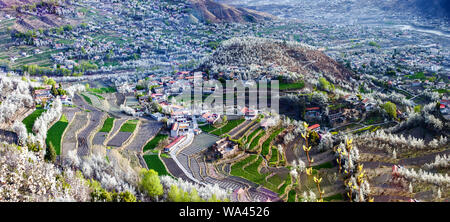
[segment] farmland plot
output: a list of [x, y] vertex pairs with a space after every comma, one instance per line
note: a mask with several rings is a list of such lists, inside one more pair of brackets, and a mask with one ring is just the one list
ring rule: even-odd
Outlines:
[[132, 133], [130, 132], [118, 132], [107, 144], [107, 146], [120, 147], [131, 137]]
[[61, 154], [67, 154], [68, 151], [76, 149], [77, 143], [77, 139], [76, 134], [78, 130], [84, 128], [88, 123], [88, 113], [84, 112], [80, 112], [80, 113], [75, 114], [73, 121], [69, 125], [67, 130], [63, 137], [62, 147]]
[[78, 154], [81, 156], [85, 156], [89, 154], [90, 152], [90, 136], [101, 123], [106, 114], [102, 112], [94, 110], [91, 110], [93, 111], [89, 113], [90, 117], [89, 122], [87, 127], [78, 134]]
[[144, 147], [151, 138], [155, 136], [163, 125], [162, 123], [154, 121], [150, 120], [152, 121], [146, 121], [140, 124], [139, 129], [137, 129], [136, 135], [133, 140], [126, 148], [137, 152], [142, 152]]

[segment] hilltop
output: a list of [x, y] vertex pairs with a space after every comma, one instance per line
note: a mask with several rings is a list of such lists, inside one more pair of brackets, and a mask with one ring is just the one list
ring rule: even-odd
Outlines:
[[204, 70], [209, 70], [214, 73], [223, 72], [240, 70], [244, 77], [244, 79], [249, 78], [259, 78], [264, 75], [275, 77], [282, 75], [291, 78], [310, 76], [316, 73], [320, 73], [331, 78], [339, 80], [345, 80], [350, 78], [353, 74], [353, 72], [315, 48], [307, 45], [294, 42], [289, 42], [277, 40], [251, 37], [245, 37], [243, 38], [234, 38], [223, 42], [217, 50], [202, 63], [201, 68]]

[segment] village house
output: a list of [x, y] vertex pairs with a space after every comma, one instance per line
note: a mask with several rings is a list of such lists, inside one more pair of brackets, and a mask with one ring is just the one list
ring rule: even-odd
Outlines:
[[35, 100], [37, 104], [41, 104], [45, 103], [53, 98], [53, 96], [50, 89], [45, 88], [43, 89], [38, 89], [34, 90], [33, 97], [34, 95], [34, 100]]
[[179, 136], [164, 148], [164, 152], [168, 153], [173, 149], [175, 148], [177, 144], [181, 142], [185, 137], [186, 136]]
[[162, 114], [158, 112], [156, 113], [149, 114], [151, 115], [149, 116], [157, 121], [161, 121], [163, 120], [165, 116]]
[[72, 106], [73, 104], [72, 100], [69, 96], [65, 95], [64, 95], [60, 97], [61, 103], [64, 105], [68, 106]]
[[320, 108], [321, 107], [308, 107], [310, 108], [306, 108], [305, 116], [304, 117], [306, 121], [319, 121], [321, 119]]
[[215, 158], [227, 158], [231, 156], [235, 155], [238, 150], [238, 144], [233, 143], [235, 142], [230, 141], [228, 137], [226, 137], [218, 141], [210, 147], [210, 152], [211, 150], [214, 154]]
[[258, 110], [247, 108], [249, 107], [245, 107], [240, 110], [240, 115], [243, 115], [244, 116], [246, 120], [252, 120], [256, 118], [258, 113]]
[[318, 132], [320, 131], [320, 125], [319, 124], [315, 124], [310, 126], [309, 125], [308, 130]]
[[203, 114], [199, 117], [198, 121], [199, 120], [201, 122], [206, 122], [210, 124], [214, 124], [220, 119], [220, 115], [218, 114], [208, 112]]

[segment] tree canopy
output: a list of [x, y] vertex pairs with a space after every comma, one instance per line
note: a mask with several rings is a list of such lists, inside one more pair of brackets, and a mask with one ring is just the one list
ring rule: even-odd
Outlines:
[[391, 102], [386, 102], [383, 106], [383, 107], [388, 114], [393, 118], [397, 118], [397, 109], [396, 104], [395, 104]]
[[163, 194], [163, 187], [158, 176], [158, 174], [155, 170], [151, 169], [149, 170], [143, 170], [141, 173], [141, 179], [140, 186], [143, 191], [147, 192], [148, 196], [155, 197], [159, 196]]

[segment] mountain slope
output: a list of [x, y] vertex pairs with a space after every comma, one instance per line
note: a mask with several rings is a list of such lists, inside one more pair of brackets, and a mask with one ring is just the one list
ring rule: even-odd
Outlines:
[[275, 18], [272, 15], [265, 13], [243, 8], [238, 8], [224, 4], [218, 3], [211, 0], [188, 0], [191, 4], [193, 9], [195, 9], [195, 16], [209, 22], [255, 22], [263, 20], [270, 20]]
[[0, 0], [0, 18], [4, 15], [9, 15], [16, 19], [15, 23], [13, 28], [23, 32], [32, 29], [36, 30], [41, 28], [45, 29], [63, 26], [64, 25], [77, 23], [71, 15], [75, 14], [75, 9], [68, 2], [49, 0]]
[[446, 0], [400, 0], [400, 2], [405, 8], [409, 5], [412, 5], [416, 11], [420, 13], [420, 15], [424, 15], [428, 17], [445, 17], [450, 18], [450, 1]]

